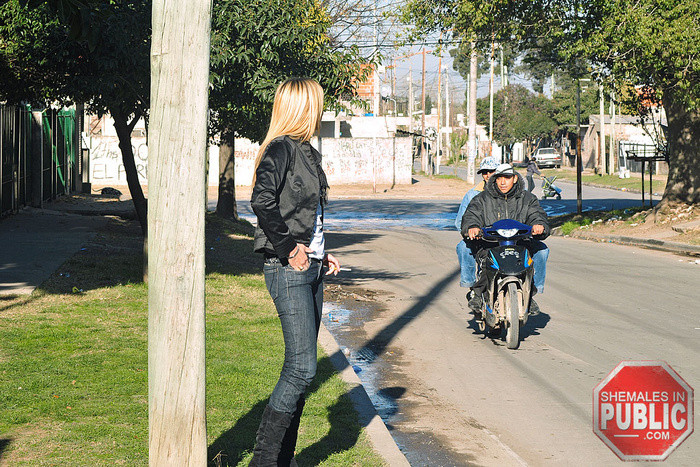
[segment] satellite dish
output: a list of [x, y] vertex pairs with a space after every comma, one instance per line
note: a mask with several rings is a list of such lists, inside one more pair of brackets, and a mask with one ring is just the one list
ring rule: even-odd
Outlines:
[[380, 95], [385, 98], [390, 97], [391, 95], [391, 86], [387, 85], [383, 85], [380, 89]]

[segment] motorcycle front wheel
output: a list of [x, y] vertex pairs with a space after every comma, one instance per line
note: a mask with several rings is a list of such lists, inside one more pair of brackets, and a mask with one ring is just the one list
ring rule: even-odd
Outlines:
[[506, 332], [506, 344], [508, 349], [517, 349], [519, 345], [519, 333], [520, 329], [519, 310], [519, 299], [516, 285], [513, 283], [509, 283], [507, 288], [505, 300], [507, 325]]

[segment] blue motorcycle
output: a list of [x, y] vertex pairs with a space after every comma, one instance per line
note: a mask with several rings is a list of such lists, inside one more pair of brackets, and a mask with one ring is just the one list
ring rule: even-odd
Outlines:
[[483, 240], [496, 243], [492, 247], [488, 247], [480, 266], [480, 274], [486, 274], [487, 285], [482, 297], [483, 305], [481, 317], [478, 321], [480, 330], [492, 334], [505, 331], [506, 346], [510, 349], [517, 349], [520, 341], [520, 329], [527, 321], [533, 283], [533, 260], [526, 246], [527, 242], [531, 237], [531, 227], [511, 219], [503, 219], [483, 229]]

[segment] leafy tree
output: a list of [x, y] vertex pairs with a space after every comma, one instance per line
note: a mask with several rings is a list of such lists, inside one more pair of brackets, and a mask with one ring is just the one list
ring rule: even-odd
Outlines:
[[[523, 141], [532, 142], [544, 137], [551, 136], [558, 128], [553, 116], [554, 111], [552, 101], [541, 95], [536, 95], [521, 85], [510, 85], [494, 94], [494, 132], [493, 139], [500, 144], [509, 146], [516, 142]], [[489, 121], [489, 97], [477, 100], [477, 118], [481, 121]]]
[[234, 161], [234, 137], [242, 137], [261, 142], [265, 136], [276, 88], [284, 79], [294, 76], [314, 77], [324, 88], [327, 106], [335, 106], [342, 97], [352, 98], [355, 80], [362, 74], [360, 63], [364, 61], [355, 47], [342, 51], [335, 50], [327, 34], [331, 24], [330, 18], [317, 0], [296, 0], [292, 2], [281, 0], [219, 0], [214, 3], [212, 39], [210, 107], [212, 111], [212, 132], [221, 136], [219, 176], [219, 196], [216, 213], [225, 217], [236, 217], [233, 171]]
[[432, 111], [433, 105], [432, 100], [429, 94], [425, 94], [425, 115], [430, 115]]
[[669, 177], [661, 205], [678, 202], [694, 204], [700, 202], [700, 1], [681, 2], [669, 0], [537, 0], [526, 2], [510, 0], [412, 0], [408, 4], [406, 18], [416, 25], [418, 32], [452, 28], [464, 37], [484, 39], [490, 36], [501, 42], [509, 41], [523, 51], [533, 51], [532, 56], [551, 63], [575, 76], [582, 76], [590, 68], [598, 79], [621, 92], [630, 85], [646, 86], [654, 90], [658, 99], [663, 103], [668, 122], [667, 135], [669, 146]]
[[74, 40], [71, 36], [71, 29], [60, 21], [61, 16], [55, 13], [56, 5], [76, 3], [71, 0], [57, 0], [48, 5], [40, 2], [34, 7], [22, 6], [18, 0], [11, 0], [0, 6], [0, 97], [10, 102], [29, 102], [39, 106], [54, 103], [84, 102], [89, 112], [101, 115], [109, 112], [114, 119], [128, 184], [143, 232], [146, 233], [146, 201], [139, 183], [131, 141], [131, 133], [138, 120], [148, 112], [150, 88], [149, 44], [151, 11], [149, 2], [122, 0], [90, 0], [90, 20], [92, 31], [99, 31], [99, 38], [93, 41], [83, 35]]
[[[147, 117], [150, 103], [150, 2], [119, 0], [53, 0], [49, 2], [31, 1], [33, 8], [22, 6], [19, 0], [11, 0], [0, 8], [0, 37], [5, 38], [0, 44], [0, 97], [14, 102], [28, 101], [40, 104], [85, 102], [89, 111], [99, 114], [110, 113], [115, 121], [129, 187], [143, 231], [146, 232], [146, 201], [139, 183], [130, 138], [131, 131], [140, 117]], [[357, 49], [340, 52], [332, 49], [326, 35], [330, 22], [323, 10], [312, 0], [285, 2], [281, 0], [266, 1], [220, 0], [215, 3], [212, 36], [210, 107], [212, 111], [211, 130], [222, 138], [219, 214], [235, 216], [233, 169], [233, 137], [240, 136], [259, 141], [264, 138], [276, 86], [284, 79], [293, 76], [313, 76], [325, 87], [328, 105], [344, 96], [351, 98], [354, 80], [361, 74]], [[71, 29], [60, 20], [77, 16], [87, 24], [73, 40]], [[99, 31], [97, 38], [92, 37], [91, 31]]]
[[[562, 75], [559, 81], [559, 86], [556, 90], [552, 99], [553, 103], [553, 112], [552, 117], [560, 128], [576, 124], [577, 118], [576, 114], [577, 86], [575, 80], [567, 75]], [[599, 114], [599, 102], [598, 87], [589, 85], [581, 88], [580, 100], [581, 124], [588, 124], [590, 114]]]

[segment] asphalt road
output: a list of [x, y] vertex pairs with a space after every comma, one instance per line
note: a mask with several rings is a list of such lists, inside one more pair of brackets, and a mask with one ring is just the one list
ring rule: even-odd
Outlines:
[[[348, 351], [351, 362], [363, 370], [359, 374], [412, 465], [612, 465], [621, 462], [592, 432], [592, 390], [622, 360], [665, 360], [694, 388], [700, 387], [700, 319], [698, 315], [700, 267], [686, 258], [638, 248], [563, 238], [547, 239], [551, 250], [545, 294], [536, 297], [544, 313], [528, 321], [520, 349], [511, 352], [501, 340], [488, 338], [476, 330], [459, 283], [455, 247], [460, 238], [452, 225], [462, 193], [453, 201], [383, 200], [333, 200], [326, 212], [327, 247], [351, 270], [327, 282], [332, 289], [334, 281], [350, 287], [379, 291], [377, 307], [363, 301], [352, 302], [343, 310], [335, 310], [330, 330]], [[639, 195], [584, 186], [584, 209], [623, 208], [640, 204]], [[700, 455], [700, 438], [694, 433], [667, 459], [667, 465], [696, 465]], [[576, 201], [570, 197], [572, 184], [562, 184], [565, 199], [541, 201], [550, 216], [576, 210]], [[254, 220], [248, 204], [238, 203], [242, 216]]]
[[[693, 387], [700, 387], [700, 319], [698, 315], [700, 266], [678, 256], [628, 247], [551, 237], [546, 293], [537, 297], [543, 313], [526, 324], [520, 350], [509, 351], [501, 340], [485, 338], [470, 320], [463, 289], [459, 289], [457, 264], [454, 248], [460, 236], [453, 231], [412, 228], [406, 229], [352, 230], [328, 234], [328, 246], [351, 271], [338, 279], [348, 285], [386, 292], [379, 297], [384, 306], [380, 312], [365, 314], [368, 320], [361, 324], [363, 332], [345, 331], [341, 339], [354, 356], [373, 352], [373, 359], [393, 369], [382, 372], [372, 384], [400, 395], [396, 402], [399, 416], [393, 425], [401, 445], [410, 451], [410, 433], [422, 432], [438, 437], [432, 448], [448, 452], [446, 458], [482, 465], [606, 465], [619, 463], [616, 456], [592, 433], [592, 389], [622, 360], [665, 360]], [[665, 461], [670, 465], [696, 465], [700, 455], [700, 439], [695, 433]], [[425, 464], [412, 458], [409, 451], [408, 458], [415, 465]], [[423, 451], [430, 448], [419, 445], [416, 449]]]
[[[351, 228], [390, 228], [423, 227], [431, 229], [452, 229], [459, 204], [464, 193], [455, 193], [455, 201], [356, 199], [332, 199], [326, 211], [324, 226], [328, 231], [339, 231]], [[598, 210], [623, 209], [641, 205], [641, 194], [586, 186], [582, 186], [583, 211]], [[554, 182], [562, 189], [562, 200], [550, 199], [542, 200], [541, 184], [537, 183], [534, 193], [541, 199], [541, 204], [549, 216], [553, 216], [576, 212], [577, 206], [575, 184]], [[251, 209], [249, 199], [238, 200], [239, 216], [255, 224], [256, 218]], [[216, 206], [216, 200], [210, 200], [209, 209], [213, 210]], [[655, 203], [660, 198], [654, 197]]]

